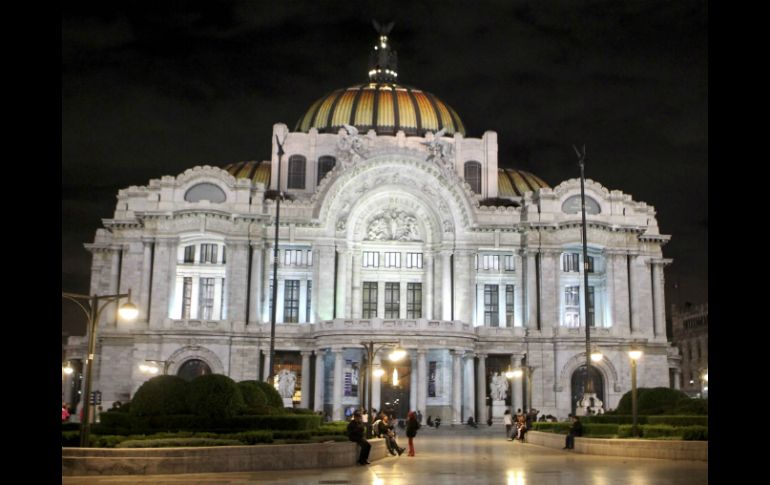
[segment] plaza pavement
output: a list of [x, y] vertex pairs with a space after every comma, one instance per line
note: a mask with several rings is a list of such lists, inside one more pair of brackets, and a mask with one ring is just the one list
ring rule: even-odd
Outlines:
[[[481, 426], [477, 429], [470, 429], [466, 426], [443, 426], [437, 430], [423, 426], [415, 440], [416, 457], [398, 456], [375, 461], [370, 465], [339, 468], [253, 472], [156, 475], [62, 477], [62, 485], [117, 485], [140, 484], [169, 485], [230, 485], [262, 484], [299, 485], [465, 485], [488, 484], [519, 485], [699, 485], [708, 483], [708, 463], [703, 462], [597, 456], [578, 454], [568, 450], [557, 450], [505, 439], [503, 425], [492, 427]], [[403, 430], [399, 430], [399, 446], [408, 446]]]

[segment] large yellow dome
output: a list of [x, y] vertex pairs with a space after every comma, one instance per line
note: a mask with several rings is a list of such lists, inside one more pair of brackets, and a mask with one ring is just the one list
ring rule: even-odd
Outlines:
[[317, 100], [298, 121], [294, 131], [308, 132], [310, 128], [315, 128], [321, 133], [336, 133], [346, 124], [355, 126], [362, 134], [373, 128], [378, 135], [395, 135], [397, 131], [403, 130], [407, 136], [424, 136], [427, 131], [436, 132], [445, 127], [445, 135], [451, 136], [455, 133], [466, 134], [463, 124], [457, 113], [448, 105], [432, 94], [418, 89], [393, 83], [370, 82], [335, 91]]

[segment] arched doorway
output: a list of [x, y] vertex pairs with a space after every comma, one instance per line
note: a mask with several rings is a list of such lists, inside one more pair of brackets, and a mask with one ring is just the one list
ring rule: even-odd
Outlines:
[[[574, 415], [576, 408], [576, 404], [583, 396], [586, 379], [586, 366], [582, 365], [573, 372], [571, 380], [571, 388], [572, 392], [571, 401], [571, 411]], [[596, 367], [592, 365], [590, 368], [590, 376], [593, 386], [594, 392], [600, 401], [605, 402], [604, 393], [603, 377]]]
[[195, 378], [203, 375], [212, 374], [211, 369], [207, 363], [199, 359], [190, 359], [182, 364], [179, 368], [177, 375], [185, 380], [189, 382]]

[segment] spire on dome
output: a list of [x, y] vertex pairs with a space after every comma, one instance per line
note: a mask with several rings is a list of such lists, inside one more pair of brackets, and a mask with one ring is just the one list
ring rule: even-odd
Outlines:
[[369, 78], [371, 82], [386, 83], [394, 83], [398, 77], [397, 68], [397, 53], [391, 49], [388, 40], [388, 36], [394, 25], [394, 21], [382, 27], [375, 19], [372, 22], [375, 29], [379, 35], [378, 41], [370, 58], [370, 63]]

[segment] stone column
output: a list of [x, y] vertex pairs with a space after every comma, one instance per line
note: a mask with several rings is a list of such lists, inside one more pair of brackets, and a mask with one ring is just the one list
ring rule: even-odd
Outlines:
[[319, 246], [316, 254], [314, 254], [313, 271], [313, 307], [315, 308], [316, 316], [315, 322], [333, 320], [334, 297], [333, 272], [335, 257], [335, 250], [333, 246], [325, 246]]
[[541, 263], [541, 300], [540, 304], [541, 312], [541, 322], [544, 327], [558, 327], [560, 323], [560, 261], [561, 251], [547, 250], [549, 251], [542, 251], [540, 259]]
[[[373, 376], [372, 397], [372, 402], [371, 406], [377, 409], [378, 411], [382, 409], [381, 404], [381, 388], [382, 376]], [[373, 360], [375, 365], [374, 369], [381, 368], [381, 359], [380, 355], [376, 355]]]
[[442, 320], [451, 320], [451, 251], [441, 251], [442, 283], [442, 289], [441, 287], [442, 297], [441, 303], [442, 311]]
[[452, 351], [453, 366], [452, 379], [453, 384], [452, 401], [452, 424], [461, 424], [461, 406], [462, 402], [461, 387], [462, 376], [461, 359], [464, 352], [465, 351], [458, 349]]
[[324, 394], [325, 386], [324, 361], [325, 349], [317, 349], [315, 352], [316, 356], [315, 379], [314, 407], [314, 411], [318, 412], [319, 411], [323, 412], [324, 408]]
[[152, 252], [153, 238], [142, 238], [143, 248], [143, 255], [141, 281], [141, 285], [139, 299], [139, 310], [140, 314], [139, 318], [143, 321], [147, 322], [149, 318], [150, 286], [151, 282], [152, 256]]
[[342, 348], [333, 348], [332, 351], [334, 354], [334, 370], [333, 393], [332, 400], [333, 404], [332, 419], [337, 421], [344, 419], [342, 404], [344, 356]]
[[361, 276], [362, 254], [360, 248], [354, 248], [352, 255], [351, 280], [351, 318], [361, 318], [362, 312], [362, 289]]
[[665, 278], [663, 268], [665, 261], [657, 260], [651, 262], [652, 268], [652, 301], [653, 305], [652, 312], [654, 327], [654, 334], [656, 339], [665, 341], [666, 337], [665, 326], [665, 305], [664, 280]]
[[521, 251], [514, 251], [516, 273], [515, 278], [514, 301], [514, 327], [524, 327], [524, 299], [526, 279], [525, 279], [522, 259], [521, 255]]
[[674, 369], [674, 389], [679, 390], [681, 389], [681, 371], [678, 369]]
[[[263, 361], [262, 370], [262, 381], [266, 381], [269, 376], [269, 361], [270, 359], [269, 348], [261, 350], [262, 356], [262, 363]], [[270, 386], [274, 383], [270, 382]]]
[[311, 376], [310, 375], [310, 356], [312, 355], [312, 351], [301, 351], [302, 361], [302, 365], [301, 370], [302, 374], [301, 391], [301, 401], [300, 406], [303, 408], [309, 408], [310, 397], [309, 394]]
[[525, 262], [524, 268], [525, 277], [524, 292], [525, 305], [524, 312], [525, 316], [524, 327], [537, 329], [537, 276], [535, 267], [536, 263], [535, 250], [527, 250], [524, 252]]
[[[108, 293], [110, 294], [114, 294], [118, 293], [119, 287], [120, 259], [121, 247], [119, 246], [110, 247], [110, 267]], [[102, 325], [107, 323], [114, 328], [117, 324], [118, 316], [117, 310], [118, 310], [117, 300], [116, 302], [107, 303], [101, 314], [101, 318], [100, 320]]]
[[250, 280], [249, 310], [248, 323], [257, 323], [262, 321], [262, 317], [260, 311], [262, 300], [262, 278], [263, 270], [262, 247], [262, 242], [251, 242], [251, 254], [252, 262]]
[[455, 319], [467, 322], [472, 321], [473, 309], [472, 304], [473, 300], [474, 288], [471, 282], [475, 280], [475, 270], [473, 267], [473, 255], [471, 251], [467, 250], [462, 250], [455, 253], [456, 264], [455, 265], [455, 311], [454, 313]]
[[515, 414], [518, 409], [523, 409], [523, 394], [522, 390], [527, 377], [526, 370], [521, 367], [522, 363], [522, 358], [512, 353], [511, 358], [511, 367], [514, 369], [518, 367], [524, 372], [520, 378], [514, 377], [511, 381], [511, 401], [512, 413]]
[[475, 390], [474, 367], [474, 359], [475, 355], [471, 352], [466, 352], [464, 356], [464, 402], [465, 411], [462, 415], [463, 421], [467, 421], [468, 416], [475, 416]]
[[410, 382], [410, 394], [409, 409], [416, 411], [418, 409], [417, 404], [418, 395], [419, 379], [418, 373], [416, 367], [416, 350], [413, 349], [408, 351], [409, 359], [410, 359], [411, 371], [409, 376]]
[[425, 254], [425, 264], [423, 300], [423, 312], [422, 316], [428, 320], [433, 319], [433, 285], [434, 273], [433, 275], [434, 267], [434, 255], [432, 251], [427, 251]]
[[247, 281], [247, 270], [249, 254], [249, 248], [246, 241], [238, 239], [238, 240], [229, 239], [225, 241], [227, 246], [226, 280], [228, 301], [227, 300], [228, 316], [229, 320], [236, 322], [245, 322], [246, 293]]
[[262, 275], [263, 279], [262, 293], [264, 303], [262, 307], [262, 322], [269, 323], [271, 318], [270, 308], [270, 304], [272, 297], [272, 293], [270, 285], [270, 282], [272, 278], [273, 270], [273, 264], [274, 260], [273, 255], [273, 250], [270, 243], [266, 243], [263, 249], [264, 255], [263, 260], [266, 264], [264, 266], [264, 270]]
[[350, 251], [346, 249], [338, 249], [337, 263], [336, 302], [336, 318], [345, 318], [349, 316], [349, 313], [346, 313], [346, 304], [347, 300], [346, 296], [347, 282], [347, 261], [350, 256]]
[[476, 371], [477, 373], [476, 378], [477, 422], [486, 424], [488, 417], [488, 408], [486, 402], [487, 391], [486, 378], [486, 371], [485, 364], [487, 355], [479, 352], [478, 357], [478, 365]]
[[427, 396], [427, 349], [417, 349], [417, 377], [416, 382], [417, 392], [416, 409], [420, 410], [423, 414], [426, 414]]
[[158, 329], [162, 328], [165, 320], [169, 315], [170, 306], [173, 300], [171, 293], [171, 289], [176, 276], [176, 254], [173, 250], [176, 246], [177, 238], [168, 238], [166, 239], [156, 239], [155, 260], [153, 267], [151, 303], [150, 328]]

